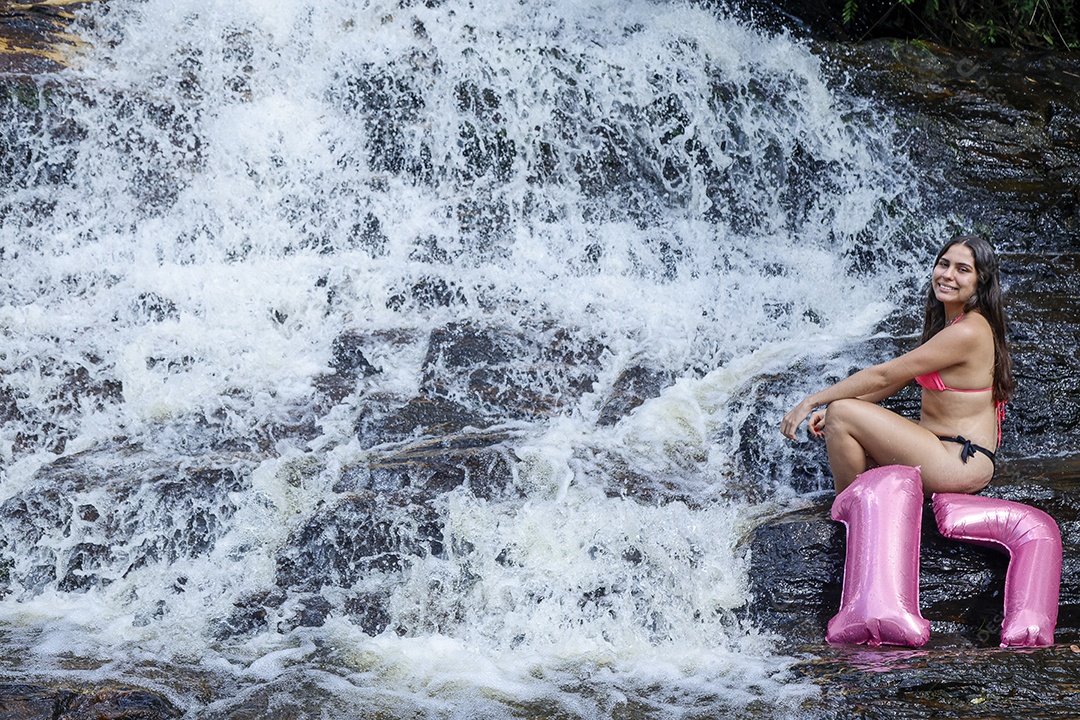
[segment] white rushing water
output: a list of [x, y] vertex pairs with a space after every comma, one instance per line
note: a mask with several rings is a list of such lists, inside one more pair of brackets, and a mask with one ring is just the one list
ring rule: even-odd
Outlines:
[[[756, 520], [797, 498], [790, 477], [745, 460], [748, 441], [786, 458], [777, 421], [798, 390], [776, 397], [778, 377], [799, 384], [801, 364], [849, 369], [841, 349], [873, 332], [914, 279], [926, 244], [913, 217], [914, 193], [885, 118], [825, 82], [819, 58], [789, 37], [769, 37], [714, 10], [643, 0], [376, 2], [114, 0], [86, 9], [78, 28], [88, 47], [48, 86], [8, 104], [5, 149], [18, 159], [5, 186], [0, 234], [1, 497], [8, 516], [29, 518], [5, 539], [0, 624], [13, 677], [123, 680], [160, 690], [193, 717], [226, 716], [237, 708], [296, 704], [309, 717], [353, 717], [382, 710], [390, 717], [612, 717], [632, 706], [652, 717], [735, 717], [758, 706], [769, 717], [794, 716], [811, 690], [783, 674], [787, 661], [746, 621], [747, 561], [742, 544]], [[505, 434], [511, 491], [494, 497], [451, 489], [425, 505], [439, 530], [430, 538], [393, 505], [403, 487], [350, 486], [341, 479], [418, 439], [365, 433], [365, 420], [429, 390], [428, 337], [452, 324], [496, 331], [520, 344], [508, 371], [537, 395], [541, 411], [520, 412], [515, 400], [484, 404], [449, 377], [447, 395]], [[282, 557], [308, 558], [299, 539], [316, 517], [337, 517], [358, 496], [358, 523], [372, 516], [438, 545], [393, 564], [361, 563], [282, 586]], [[663, 391], [617, 422], [597, 422], [621, 372], [650, 367], [666, 378]], [[374, 372], [329, 401], [317, 393], [343, 333], [355, 333]], [[375, 630], [356, 619], [357, 598], [380, 598]], [[330, 609], [319, 624], [294, 621], [314, 595]], [[566, 369], [543, 353], [557, 340], [581, 361]], [[352, 525], [325, 520], [335, 547]]]

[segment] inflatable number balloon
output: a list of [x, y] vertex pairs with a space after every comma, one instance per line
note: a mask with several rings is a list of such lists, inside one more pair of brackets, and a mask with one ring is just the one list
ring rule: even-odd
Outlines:
[[1057, 619], [1062, 563], [1062, 543], [1059, 529], [1055, 521], [1045, 512], [1021, 503], [979, 496], [956, 494], [935, 494], [932, 501], [936, 521], [943, 537], [1002, 548], [1011, 556], [1005, 580], [1004, 617], [1001, 634], [1001, 647], [1017, 646], [1028, 647], [1053, 645]]
[[904, 466], [885, 466], [866, 471], [836, 497], [832, 507], [832, 518], [846, 525], [847, 543], [840, 611], [828, 622], [826, 641], [838, 644], [900, 645], [916, 647], [926, 643], [930, 633], [929, 623], [919, 612], [919, 561], [923, 497], [920, 468]]

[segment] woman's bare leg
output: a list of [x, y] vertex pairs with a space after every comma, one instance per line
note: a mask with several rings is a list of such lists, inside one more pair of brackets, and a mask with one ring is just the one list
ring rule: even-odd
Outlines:
[[950, 447], [925, 428], [876, 404], [854, 399], [845, 399], [829, 404], [824, 430], [830, 465], [838, 494], [872, 465], [900, 464], [921, 467], [924, 490], [928, 495], [934, 492], [971, 493], [982, 489], [992, 476], [993, 468], [989, 459], [979, 454], [963, 464], [959, 456], [960, 446]]
[[[841, 492], [860, 474], [869, 468], [871, 461], [864, 446], [856, 436], [860, 412], [859, 408], [848, 408], [848, 402], [841, 400], [833, 403], [829, 406], [825, 421], [824, 432], [828, 457], [837, 493]], [[906, 420], [900, 416], [897, 416], [897, 420]], [[862, 401], [851, 401], [856, 404]]]

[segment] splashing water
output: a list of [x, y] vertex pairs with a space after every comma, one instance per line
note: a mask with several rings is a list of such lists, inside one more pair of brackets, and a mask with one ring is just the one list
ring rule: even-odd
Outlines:
[[[824, 80], [819, 58], [787, 37], [769, 37], [714, 10], [648, 0], [531, 3], [457, 2], [212, 3], [201, 0], [116, 1], [86, 9], [79, 30], [90, 45], [68, 70], [4, 106], [5, 161], [0, 294], [3, 507], [4, 641], [32, 676], [126, 679], [159, 689], [196, 714], [286, 703], [352, 718], [360, 707], [435, 717], [611, 716], [630, 707], [650, 718], [746, 712], [793, 713], [810, 690], [783, 676], [785, 661], [745, 622], [746, 560], [739, 545], [756, 520], [792, 495], [787, 479], [745, 460], [748, 441], [782, 454], [776, 376], [797, 387], [799, 362], [825, 362], [851, 339], [865, 337], [893, 308], [886, 299], [911, 284], [921, 250], [911, 241], [914, 189], [884, 119]], [[485, 438], [505, 467], [506, 489], [483, 493], [474, 467], [460, 486], [416, 498], [423, 481], [379, 472], [394, 457], [440, 435], [428, 423], [388, 433], [388, 420], [417, 397], [447, 401], [470, 417], [452, 434]], [[659, 389], [633, 412], [600, 422], [620, 376], [636, 367], [660, 377]], [[449, 328], [473, 338], [499, 368], [484, 382], [444, 338]], [[144, 668], [152, 662], [183, 678], [212, 674], [221, 689], [210, 699]], [[357, 527], [382, 539], [376, 549], [355, 547]], [[344, 379], [339, 394], [325, 392], [326, 377]]]

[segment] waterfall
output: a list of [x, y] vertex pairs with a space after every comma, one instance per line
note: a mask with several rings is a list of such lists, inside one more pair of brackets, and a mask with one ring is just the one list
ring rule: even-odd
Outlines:
[[[605, 718], [630, 706], [652, 718], [763, 707], [779, 718], [808, 693], [747, 619], [745, 534], [762, 515], [797, 500], [777, 422], [805, 379], [800, 367], [844, 373], [853, 361], [848, 344], [874, 333], [916, 281], [925, 252], [916, 190], [888, 117], [846, 94], [809, 49], [785, 35], [768, 35], [718, 9], [656, 0], [510, 3], [489, 0], [218, 3], [201, 0], [114, 0], [84, 8], [75, 27], [85, 42], [66, 70], [10, 92], [3, 110], [4, 189], [0, 243], [0, 499], [6, 534], [0, 546], [0, 641], [30, 677], [126, 680], [157, 689], [197, 713], [319, 702], [329, 718], [380, 708], [392, 716], [507, 717], [516, 713]], [[639, 389], [627, 407], [612, 402], [628, 387]], [[782, 458], [766, 468], [754, 452]]]

